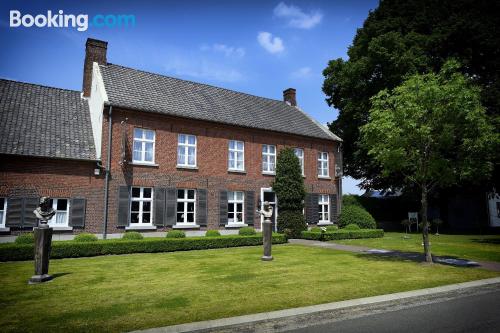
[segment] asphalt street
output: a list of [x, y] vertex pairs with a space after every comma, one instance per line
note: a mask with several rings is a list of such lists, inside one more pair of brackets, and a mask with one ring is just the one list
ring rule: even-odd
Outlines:
[[441, 333], [450, 332], [500, 332], [500, 290], [478, 295], [471, 295], [431, 304], [421, 305], [400, 310], [383, 312], [353, 319], [342, 320], [310, 327], [288, 331], [293, 332], [331, 333], [338, 332], [348, 333], [353, 332], [399, 332], [409, 333], [416, 332], [437, 332]]

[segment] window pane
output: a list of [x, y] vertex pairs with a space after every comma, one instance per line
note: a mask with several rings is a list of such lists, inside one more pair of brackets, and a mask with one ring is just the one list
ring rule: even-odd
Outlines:
[[265, 171], [269, 171], [269, 166], [266, 160], [263, 160], [263, 170]]
[[139, 213], [132, 213], [131, 216], [131, 223], [138, 223], [139, 221]]
[[184, 199], [184, 190], [178, 190], [177, 197], [182, 199], [183, 197]]
[[182, 144], [186, 143], [186, 139], [185, 135], [181, 134], [179, 136], [179, 143], [183, 143]]
[[241, 170], [245, 169], [244, 168], [243, 163], [244, 162], [240, 160], [237, 162], [236, 169]]
[[143, 191], [143, 197], [146, 198], [151, 198], [152, 193], [152, 189], [150, 188], [144, 188]]
[[235, 148], [235, 141], [231, 140], [229, 142], [229, 149], [232, 150]]
[[196, 136], [194, 136], [190, 135], [189, 137], [188, 135], [188, 143], [192, 145], [196, 144]]
[[177, 205], [177, 212], [183, 212], [184, 210], [184, 203], [182, 202], [178, 202]]
[[188, 164], [191, 165], [195, 165], [195, 147], [188, 147]]
[[239, 150], [243, 150], [244, 146], [244, 143], [240, 141], [238, 142], [237, 143], [237, 149]]
[[142, 138], [142, 129], [136, 128], [134, 130], [134, 138], [138, 138], [138, 139]]
[[136, 187], [133, 187], [132, 190], [132, 197], [137, 198], [141, 197], [140, 196], [140, 188]]
[[182, 213], [177, 213], [177, 222], [182, 223], [184, 222], [184, 214]]
[[263, 145], [262, 147], [262, 151], [263, 153], [267, 153], [268, 151], [268, 146], [267, 145]]
[[236, 222], [243, 222], [243, 217], [242, 213], [237, 213], [236, 216]]
[[190, 223], [194, 223], [194, 213], [187, 213], [187, 222]]
[[145, 132], [145, 138], [148, 140], [154, 140], [155, 134], [156, 133], [152, 130], [147, 130], [143, 131]]
[[153, 150], [153, 143], [151, 142], [146, 142], [145, 145], [145, 161], [152, 162], [153, 160], [154, 151]]
[[228, 211], [230, 212], [234, 212], [234, 203], [229, 203], [228, 206]]
[[275, 146], [273, 145], [271, 145], [269, 151], [270, 153], [275, 154]]
[[3, 222], [4, 211], [2, 210], [0, 210], [0, 224], [4, 223]]
[[194, 199], [195, 195], [195, 190], [188, 190], [188, 199]]
[[139, 210], [139, 204], [141, 204], [137, 201], [132, 201], [131, 206], [131, 211], [138, 212]]
[[325, 217], [323, 218], [327, 221], [329, 221], [329, 215], [327, 211], [324, 215]]
[[180, 146], [179, 145], [177, 152], [178, 153], [177, 164], [181, 165], [185, 164], [185, 158], [186, 160], [184, 153], [185, 152], [184, 147]]
[[228, 222], [234, 222], [234, 214], [233, 212], [229, 212], [228, 215]]
[[187, 211], [190, 212], [194, 212], [194, 202], [188, 202], [187, 205]]
[[58, 199], [57, 202], [57, 208], [55, 208], [59, 211], [60, 210], [64, 211], [67, 210], [67, 199]]
[[[5, 200], [5, 198], [0, 198], [0, 210], [4, 210]], [[1, 223], [1, 219], [0, 221]]]
[[243, 200], [243, 192], [236, 192], [237, 196], [237, 200]]
[[149, 202], [145, 201], [144, 203], [143, 201], [143, 212], [150, 212], [151, 210], [151, 202]]
[[242, 209], [242, 205], [243, 207], [242, 203], [238, 203], [236, 206], [237, 210], [237, 212], [242, 212], [243, 210]]
[[151, 217], [150, 213], [143, 213], [142, 219], [142, 223], [150, 223], [151, 221]]

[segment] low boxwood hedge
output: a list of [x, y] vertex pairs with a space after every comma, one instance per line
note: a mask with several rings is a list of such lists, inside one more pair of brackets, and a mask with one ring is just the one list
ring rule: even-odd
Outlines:
[[303, 239], [316, 240], [324, 241], [335, 240], [348, 239], [371, 238], [379, 238], [384, 236], [384, 232], [383, 229], [369, 229], [351, 230], [341, 229], [334, 231], [329, 231], [322, 233], [318, 232], [306, 231], [302, 231], [301, 235]]
[[[262, 235], [246, 236], [229, 235], [231, 236], [209, 237], [167, 238], [147, 238], [140, 240], [127, 240], [119, 239], [101, 240], [93, 242], [57, 241], [52, 243], [51, 258], [88, 257], [104, 255], [111, 255], [135, 253], [144, 253], [167, 252], [210, 249], [246, 246], [254, 246], [262, 244]], [[21, 244], [9, 243], [0, 245], [0, 261], [9, 261], [32, 260], [34, 255], [34, 246], [30, 244]], [[286, 237], [281, 234], [273, 234], [273, 244], [287, 243]]]

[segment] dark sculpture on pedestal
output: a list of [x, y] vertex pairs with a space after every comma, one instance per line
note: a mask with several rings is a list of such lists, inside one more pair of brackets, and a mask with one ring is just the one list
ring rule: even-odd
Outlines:
[[30, 284], [35, 284], [51, 280], [53, 278], [48, 273], [50, 253], [51, 249], [52, 232], [52, 228], [49, 227], [47, 223], [56, 213], [50, 204], [50, 198], [46, 197], [42, 197], [38, 207], [33, 212], [39, 221], [39, 226], [34, 228], [35, 245], [34, 250], [34, 257], [35, 275], [33, 275], [29, 281]]
[[263, 243], [264, 250], [264, 254], [261, 258], [261, 260], [266, 261], [270, 261], [274, 259], [271, 254], [272, 240], [272, 227], [271, 218], [273, 214], [273, 207], [266, 200], [263, 205], [263, 210], [258, 211], [264, 218], [264, 222], [262, 223]]

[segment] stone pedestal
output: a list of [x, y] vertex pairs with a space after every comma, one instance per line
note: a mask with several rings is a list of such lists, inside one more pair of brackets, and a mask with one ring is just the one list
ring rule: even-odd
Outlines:
[[263, 238], [263, 242], [264, 254], [261, 258], [261, 260], [265, 261], [269, 261], [273, 260], [273, 258], [271, 254], [272, 242], [272, 224], [270, 220], [269, 219], [265, 219], [262, 226]]
[[48, 274], [50, 253], [51, 249], [52, 232], [52, 228], [49, 228], [48, 225], [42, 225], [42, 226], [34, 228], [35, 247], [34, 250], [34, 261], [35, 275], [32, 276], [29, 281], [29, 284], [33, 284], [40, 283], [51, 280], [52, 276]]

